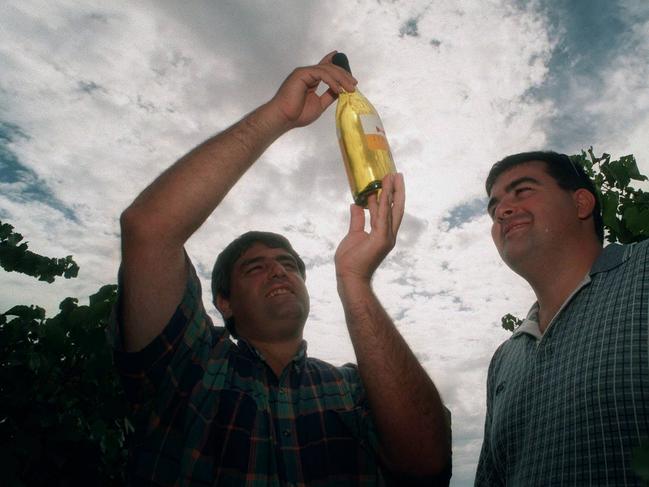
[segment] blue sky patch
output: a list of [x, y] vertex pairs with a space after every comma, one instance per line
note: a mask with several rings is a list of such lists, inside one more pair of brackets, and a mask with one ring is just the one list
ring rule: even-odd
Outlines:
[[78, 221], [74, 211], [58, 199], [44, 181], [32, 170], [22, 164], [18, 157], [10, 148], [11, 143], [19, 139], [29, 139], [28, 135], [18, 126], [14, 124], [0, 121], [0, 183], [16, 185], [15, 191], [9, 190], [5, 196], [15, 201], [37, 201], [47, 205], [61, 212], [70, 220]]
[[[605, 71], [618, 57], [634, 53], [638, 40], [633, 37], [630, 22], [639, 23], [644, 19], [625, 17], [621, 1], [601, 0], [582, 1], [560, 0], [541, 0], [538, 4], [541, 13], [548, 19], [550, 36], [557, 42], [549, 63], [549, 75], [542, 85], [531, 89], [528, 95], [537, 100], [550, 100], [561, 109], [549, 121], [545, 128], [548, 138], [548, 147], [561, 151], [568, 151], [578, 147], [598, 146], [599, 129], [606, 120], [592, 114], [575, 91], [587, 89], [594, 93], [602, 92], [607, 81]], [[528, 5], [530, 1], [522, 0], [521, 5]]]
[[486, 214], [486, 207], [487, 203], [486, 198], [475, 198], [473, 200], [459, 204], [450, 209], [447, 216], [442, 220], [449, 225], [449, 230], [460, 227], [464, 224], [482, 216]]
[[405, 35], [413, 37], [418, 37], [419, 35], [418, 28], [418, 24], [419, 18], [415, 17], [409, 19], [401, 26], [400, 31], [400, 37], [403, 37]]

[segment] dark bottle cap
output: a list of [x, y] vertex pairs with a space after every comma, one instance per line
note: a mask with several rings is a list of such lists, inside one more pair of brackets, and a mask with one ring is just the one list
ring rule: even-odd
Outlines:
[[349, 64], [349, 62], [347, 56], [343, 53], [339, 52], [334, 55], [332, 59], [332, 63], [344, 69], [350, 73], [351, 75], [351, 70]]

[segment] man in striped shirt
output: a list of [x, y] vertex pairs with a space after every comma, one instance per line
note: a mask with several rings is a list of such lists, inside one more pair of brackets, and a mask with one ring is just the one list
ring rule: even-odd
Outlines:
[[531, 152], [510, 156], [495, 164], [487, 178], [488, 210], [492, 218], [492, 237], [502, 258], [510, 268], [527, 280], [538, 298], [522, 325], [494, 353], [488, 372], [487, 409], [484, 438], [475, 484], [479, 486], [642, 485], [632, 468], [632, 450], [649, 437], [649, 358], [647, 345], [649, 322], [649, 241], [624, 246], [613, 244], [603, 248], [603, 225], [595, 189], [581, 167], [574, 165], [567, 156], [549, 152]]
[[[137, 431], [130, 467], [131, 482], [136, 485], [183, 486], [377, 485], [415, 481], [447, 485], [450, 474], [450, 431], [437, 390], [404, 341], [371, 289], [372, 274], [394, 245], [404, 210], [405, 189], [400, 174], [385, 177], [380, 200], [373, 195], [368, 202], [372, 231], [364, 232], [365, 210], [352, 204], [350, 230], [337, 249], [335, 260], [338, 288], [359, 366], [336, 367], [307, 357], [302, 334], [309, 310], [304, 263], [285, 238], [272, 233], [248, 232], [227, 247], [216, 261], [213, 280], [214, 302], [239, 342], [234, 345], [223, 328], [214, 328], [202, 305], [200, 284], [183, 247], [186, 241], [210, 215], [240, 177], [275, 139], [288, 130], [313, 123], [343, 90], [353, 91], [356, 81], [349, 73], [331, 63], [333, 52], [316, 65], [294, 69], [271, 100], [222, 133], [204, 142], [168, 169], [143, 191], [122, 215], [122, 261], [119, 304], [114, 319], [116, 361], [136, 417]], [[315, 91], [322, 81], [330, 88], [319, 96]]]

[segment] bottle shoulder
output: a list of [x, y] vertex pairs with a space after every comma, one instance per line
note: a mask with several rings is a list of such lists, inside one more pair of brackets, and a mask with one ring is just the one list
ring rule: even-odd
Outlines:
[[375, 109], [369, 100], [358, 90], [348, 93], [347, 92], [339, 94], [337, 109], [337, 112], [347, 111], [350, 110], [360, 114], [367, 113], [376, 113]]

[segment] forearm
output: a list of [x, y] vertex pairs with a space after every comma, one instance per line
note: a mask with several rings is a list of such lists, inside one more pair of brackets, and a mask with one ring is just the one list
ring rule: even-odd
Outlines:
[[441, 399], [433, 383], [421, 366], [367, 283], [339, 281], [338, 286], [350, 335], [356, 355], [360, 373], [378, 431], [384, 456], [392, 468], [415, 475], [429, 475], [441, 472], [450, 460], [450, 433]]
[[140, 350], [158, 336], [171, 317], [182, 296], [186, 283], [187, 270], [183, 247], [189, 237], [205, 221], [235, 183], [272, 141], [282, 133], [278, 124], [273, 125], [265, 107], [261, 107], [222, 133], [206, 141], [174, 164], [143, 191], [121, 217], [122, 235], [123, 292], [122, 311], [126, 349], [130, 351]]
[[[169, 321], [181, 298], [186, 283], [187, 269], [183, 247], [188, 238], [202, 225], [238, 180], [272, 142], [289, 129], [308, 125], [318, 118], [335, 99], [335, 94], [343, 90], [354, 90], [355, 80], [345, 70], [332, 64], [333, 51], [327, 55], [316, 65], [297, 68], [286, 78], [272, 99], [220, 134], [206, 141], [178, 161], [157, 178], [122, 214], [123, 312], [126, 348], [133, 351], [142, 349], [158, 335]], [[316, 91], [322, 81], [330, 88], [320, 95]]]
[[124, 213], [122, 220], [124, 231], [136, 233], [138, 228], [142, 228], [146, 238], [157, 242], [163, 241], [170, 245], [181, 246], [211, 214], [232, 187], [268, 146], [289, 128], [276, 113], [272, 104], [263, 105], [223, 132], [207, 140], [179, 160], [162, 174], [140, 194]]

